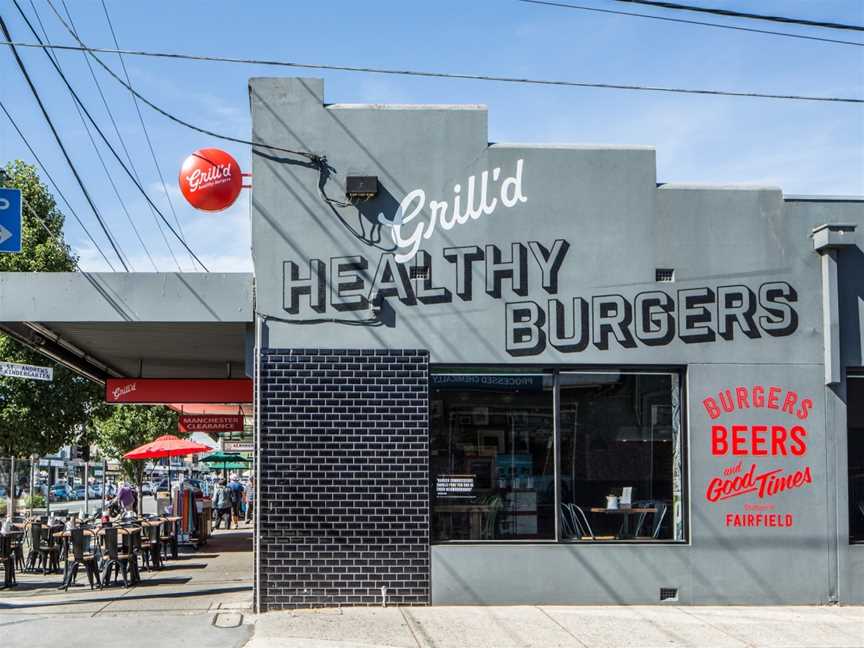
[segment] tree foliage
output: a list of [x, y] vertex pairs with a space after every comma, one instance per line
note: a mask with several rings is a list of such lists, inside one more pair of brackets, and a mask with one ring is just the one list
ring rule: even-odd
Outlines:
[[144, 461], [134, 461], [122, 460], [123, 455], [139, 446], [154, 440], [161, 435], [176, 433], [178, 416], [176, 412], [164, 406], [126, 405], [107, 406], [108, 415], [94, 420], [95, 440], [104, 456], [121, 461], [122, 468], [127, 477], [140, 487], [143, 480]]
[[2, 186], [22, 189], [23, 214], [22, 253], [13, 254], [0, 254], [0, 271], [41, 272], [56, 272], [73, 271], [77, 263], [77, 258], [63, 239], [62, 230], [65, 219], [48, 189], [40, 180], [35, 168], [19, 160], [9, 163], [0, 172]]
[[[86, 429], [89, 418], [102, 399], [101, 389], [92, 383], [0, 333], [0, 360], [54, 367], [54, 380], [50, 382], [0, 377], [0, 454], [22, 456], [32, 454], [48, 454], [72, 442]], [[73, 271], [78, 261], [62, 238], [63, 216], [45, 185], [41, 183], [35, 168], [20, 161], [9, 163], [0, 175], [4, 186], [22, 188], [23, 215], [22, 253], [0, 255], [0, 271], [41, 272]]]

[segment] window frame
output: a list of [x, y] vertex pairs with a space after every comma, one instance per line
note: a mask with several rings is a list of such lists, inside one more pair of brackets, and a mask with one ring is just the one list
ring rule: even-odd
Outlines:
[[[430, 365], [428, 394], [431, 403], [433, 388], [432, 374], [460, 374], [481, 373], [514, 375], [523, 374], [540, 374], [552, 376], [554, 475], [554, 538], [544, 539], [498, 539], [484, 540], [468, 539], [436, 540], [432, 538], [434, 495], [431, 490], [433, 484], [431, 442], [428, 458], [430, 492], [428, 517], [430, 528], [430, 546], [460, 545], [485, 546], [507, 544], [551, 545], [600, 547], [605, 546], [687, 546], [691, 544], [690, 525], [690, 494], [689, 429], [686, 366], [676, 365], [603, 365], [487, 364], [483, 363], [457, 364], [446, 363]], [[566, 373], [674, 374], [678, 375], [678, 385], [680, 406], [681, 462], [681, 493], [682, 539], [654, 540], [621, 539], [597, 541], [579, 541], [563, 538], [561, 533], [560, 452], [561, 447], [560, 410], [560, 375]], [[431, 412], [428, 421], [429, 440], [432, 438]]]
[[[845, 466], [846, 488], [847, 507], [849, 511], [847, 517], [847, 528], [848, 546], [853, 547], [864, 547], [864, 539], [856, 540], [853, 534], [853, 517], [856, 513], [853, 507], [852, 496], [853, 485], [850, 476], [850, 465], [849, 440], [850, 434], [849, 417], [847, 411], [845, 431], [845, 441], [846, 449]], [[864, 382], [864, 367], [848, 367], [846, 373], [846, 395], [845, 400], [847, 410], [849, 406], [849, 389], [848, 385], [850, 381], [859, 381]]]

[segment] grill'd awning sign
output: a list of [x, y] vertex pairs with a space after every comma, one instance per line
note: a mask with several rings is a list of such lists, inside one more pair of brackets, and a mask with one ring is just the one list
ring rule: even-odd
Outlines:
[[241, 415], [181, 415], [178, 420], [178, 430], [180, 433], [205, 432], [211, 433], [243, 431], [244, 417]]

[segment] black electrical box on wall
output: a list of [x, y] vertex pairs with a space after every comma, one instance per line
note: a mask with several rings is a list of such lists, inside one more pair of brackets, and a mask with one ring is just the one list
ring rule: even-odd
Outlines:
[[378, 191], [378, 180], [377, 176], [348, 176], [346, 180], [346, 196], [349, 198], [369, 198], [375, 196]]

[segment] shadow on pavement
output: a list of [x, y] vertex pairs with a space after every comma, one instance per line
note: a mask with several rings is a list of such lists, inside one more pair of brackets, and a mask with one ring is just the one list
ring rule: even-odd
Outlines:
[[164, 592], [148, 594], [133, 594], [100, 598], [93, 598], [74, 600], [41, 601], [30, 603], [10, 603], [0, 602], [0, 610], [6, 610], [11, 611], [38, 608], [47, 608], [61, 606], [101, 603], [109, 603], [117, 600], [130, 601], [138, 600], [173, 599], [201, 596], [212, 596], [220, 594], [233, 593], [253, 590], [251, 585], [243, 585], [230, 587], [209, 588], [198, 590], [175, 592]]

